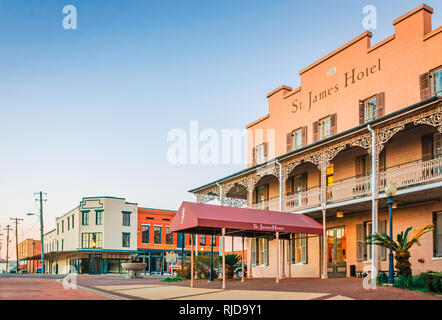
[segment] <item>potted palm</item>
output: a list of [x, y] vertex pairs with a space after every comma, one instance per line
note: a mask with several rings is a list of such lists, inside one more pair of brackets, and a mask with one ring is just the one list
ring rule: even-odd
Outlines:
[[[409, 233], [412, 229], [412, 227], [407, 228], [405, 232], [403, 231], [397, 235], [397, 240], [392, 240], [392, 248], [395, 254], [396, 263], [395, 267], [398, 271], [398, 275], [408, 276], [412, 276], [411, 264], [409, 261], [410, 255], [409, 251], [411, 247], [415, 244], [420, 245], [419, 238], [424, 234], [434, 229], [434, 224], [429, 224], [417, 230], [413, 236], [409, 239]], [[390, 248], [390, 236], [385, 233], [379, 234], [378, 232], [367, 237], [367, 243], [376, 245], [387, 248]]]
[[226, 278], [229, 279], [233, 279], [233, 277], [235, 266], [237, 263], [241, 261], [241, 257], [239, 255], [235, 254], [228, 254], [225, 256], [226, 272]]

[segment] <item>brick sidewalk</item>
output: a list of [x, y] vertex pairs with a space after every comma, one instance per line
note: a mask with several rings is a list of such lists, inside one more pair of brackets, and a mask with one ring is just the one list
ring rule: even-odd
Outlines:
[[[238, 279], [231, 280], [226, 282], [226, 288], [234, 290], [257, 290], [280, 291], [301, 292], [322, 293], [327, 292], [329, 295], [317, 299], [327, 299], [334, 296], [344, 296], [359, 300], [442, 300], [442, 296], [437, 296], [427, 293], [403, 289], [383, 287], [378, 286], [376, 290], [365, 290], [362, 285], [362, 279], [356, 278], [329, 279], [325, 280], [308, 278], [300, 279], [281, 279], [279, 284], [275, 284], [275, 278], [255, 279], [247, 279], [244, 284]], [[222, 282], [218, 280], [211, 282], [203, 280], [197, 280], [193, 286], [197, 288], [221, 288]], [[189, 286], [190, 280], [181, 282], [173, 283], [174, 285]]]
[[104, 296], [79, 289], [64, 289], [62, 283], [57, 282], [56, 279], [32, 278], [6, 277], [8, 278], [0, 278], [0, 300], [111, 300]]

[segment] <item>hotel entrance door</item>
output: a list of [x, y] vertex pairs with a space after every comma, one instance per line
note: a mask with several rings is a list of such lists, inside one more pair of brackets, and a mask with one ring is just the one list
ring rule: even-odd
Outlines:
[[333, 278], [346, 277], [347, 270], [346, 263], [346, 232], [345, 227], [339, 227], [327, 229], [328, 257], [327, 273], [329, 278]]

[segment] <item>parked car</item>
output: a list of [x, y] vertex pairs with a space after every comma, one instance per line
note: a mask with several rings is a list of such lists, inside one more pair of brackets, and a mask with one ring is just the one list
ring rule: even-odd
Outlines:
[[[234, 273], [238, 278], [242, 278], [242, 264], [235, 264], [234, 267]], [[244, 263], [245, 277], [247, 277], [247, 265], [245, 264]]]

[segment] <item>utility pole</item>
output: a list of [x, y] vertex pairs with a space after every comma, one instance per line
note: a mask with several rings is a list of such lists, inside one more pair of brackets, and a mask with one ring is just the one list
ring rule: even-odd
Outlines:
[[6, 272], [8, 272], [9, 258], [9, 231], [11, 231], [12, 230], [10, 225], [7, 225], [5, 229], [3, 229], [7, 231], [6, 252]]
[[16, 271], [18, 275], [19, 263], [19, 253], [18, 246], [19, 248], [18, 235], [18, 223], [19, 221], [23, 221], [23, 219], [19, 218], [11, 218], [9, 219], [15, 221], [15, 228], [16, 246]]
[[45, 273], [44, 253], [44, 236], [43, 217], [43, 201], [47, 201], [45, 200], [47, 199], [43, 200], [43, 194], [47, 195], [47, 194], [40, 191], [39, 193], [35, 193], [34, 195], [38, 194], [39, 195], [39, 199], [34, 199], [37, 201], [39, 200], [40, 202], [40, 221], [41, 241], [41, 265], [42, 275], [46, 274]]

